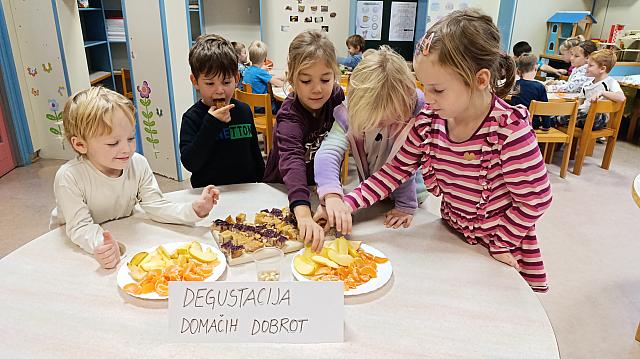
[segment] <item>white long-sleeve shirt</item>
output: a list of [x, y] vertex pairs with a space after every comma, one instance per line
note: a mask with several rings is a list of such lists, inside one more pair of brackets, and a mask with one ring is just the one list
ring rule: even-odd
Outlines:
[[57, 171], [54, 182], [56, 205], [51, 214], [50, 230], [66, 224], [66, 233], [72, 241], [89, 253], [93, 254], [95, 248], [103, 243], [103, 230], [99, 224], [131, 215], [136, 204], [140, 205], [152, 220], [165, 223], [187, 224], [192, 225], [200, 219], [193, 209], [191, 203], [177, 204], [165, 199], [145, 157], [135, 152], [128, 166], [118, 178], [108, 177], [93, 166], [89, 160], [81, 156], [67, 162]]

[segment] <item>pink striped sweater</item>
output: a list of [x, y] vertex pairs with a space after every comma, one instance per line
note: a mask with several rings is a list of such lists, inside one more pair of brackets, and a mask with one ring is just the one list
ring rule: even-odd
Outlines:
[[426, 188], [436, 196], [442, 195], [441, 215], [446, 222], [464, 236], [465, 241], [471, 244], [481, 243], [492, 253], [510, 252], [518, 260], [523, 277], [535, 291], [547, 291], [546, 275], [535, 233], [535, 223], [550, 205], [552, 196], [546, 169], [536, 141], [535, 134], [528, 121], [528, 111], [522, 107], [512, 107], [502, 100], [494, 96], [490, 112], [476, 132], [470, 139], [461, 143], [451, 141], [447, 134], [447, 122], [434, 113], [427, 104], [418, 117], [406, 141], [394, 158], [350, 193], [343, 198], [354, 209], [366, 207], [386, 197], [414, 172], [421, 165]]

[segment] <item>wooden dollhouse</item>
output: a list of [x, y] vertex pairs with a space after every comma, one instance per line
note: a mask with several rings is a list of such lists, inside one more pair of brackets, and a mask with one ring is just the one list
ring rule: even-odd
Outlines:
[[577, 36], [581, 34], [587, 39], [590, 39], [591, 25], [598, 22], [596, 20], [589, 11], [558, 11], [547, 20], [547, 38], [545, 52], [546, 55], [559, 55], [559, 47], [568, 38]]

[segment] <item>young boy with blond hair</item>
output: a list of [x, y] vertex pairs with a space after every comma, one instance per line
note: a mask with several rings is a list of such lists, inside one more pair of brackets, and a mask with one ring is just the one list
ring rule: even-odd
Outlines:
[[233, 98], [238, 71], [238, 59], [233, 45], [221, 36], [211, 34], [199, 37], [189, 53], [189, 62], [191, 70], [190, 80], [202, 97], [183, 114], [180, 132], [180, 148], [181, 160], [185, 168], [191, 172], [191, 185], [195, 188], [213, 184], [218, 185], [261, 182], [264, 172], [264, 165], [251, 110], [248, 105]]
[[92, 87], [74, 94], [67, 100], [63, 113], [64, 135], [79, 155], [60, 167], [55, 176], [54, 187], [56, 206], [51, 214], [50, 230], [66, 224], [66, 232], [70, 239], [84, 250], [93, 255], [103, 268], [114, 268], [120, 260], [120, 247], [112, 235], [101, 227], [100, 223], [130, 216], [138, 203], [152, 220], [165, 223], [193, 224], [208, 215], [213, 206], [217, 203], [219, 192], [214, 186], [205, 187], [200, 198], [190, 204], [175, 204], [165, 199], [146, 159], [135, 151], [134, 107], [129, 100], [120, 94], [102, 87]]
[[243, 82], [252, 85], [252, 92], [258, 94], [264, 94], [268, 93], [268, 84], [280, 87], [284, 85], [284, 80], [283, 76], [273, 76], [266, 68], [265, 63], [268, 53], [268, 47], [263, 41], [254, 41], [249, 46], [249, 59], [252, 65], [245, 69], [243, 77]]
[[[615, 102], [623, 102], [626, 98], [617, 80], [609, 76], [609, 73], [616, 63], [616, 54], [611, 50], [605, 49], [591, 53], [587, 61], [587, 66], [586, 75], [593, 78], [584, 84], [580, 92], [579, 98], [580, 104], [578, 111], [576, 126], [583, 128], [592, 102], [600, 100], [609, 100]], [[608, 115], [603, 113], [598, 113], [594, 121], [593, 130], [597, 130], [605, 127], [608, 120]], [[563, 117], [559, 119], [559, 125], [566, 125], [568, 122], [568, 118]]]

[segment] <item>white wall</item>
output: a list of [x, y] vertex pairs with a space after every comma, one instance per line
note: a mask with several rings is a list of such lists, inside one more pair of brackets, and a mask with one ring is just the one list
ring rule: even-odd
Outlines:
[[[253, 41], [260, 40], [260, 0], [203, 0], [203, 10], [206, 34], [218, 34], [232, 41], [243, 42], [247, 47]], [[280, 3], [280, 1], [267, 0], [270, 2], [275, 2]]]
[[[269, 47], [269, 56], [274, 62], [274, 72], [278, 73], [285, 68], [289, 44], [294, 37], [301, 32], [308, 29], [321, 29], [321, 26], [329, 26], [328, 38], [333, 42], [336, 49], [337, 55], [346, 55], [345, 39], [350, 35], [349, 20], [350, 0], [326, 0], [304, 1], [305, 8], [304, 12], [298, 12], [296, 1], [286, 1], [264, 0], [262, 4], [262, 39]], [[304, 18], [309, 16], [314, 17], [323, 17], [323, 23], [305, 23]], [[299, 16], [299, 22], [289, 22], [292, 15]], [[321, 12], [321, 5], [329, 6], [329, 12]], [[318, 6], [318, 11], [312, 12], [310, 8], [312, 6]], [[336, 12], [336, 17], [330, 19], [330, 12]], [[292, 6], [292, 11], [284, 10], [287, 5]], [[282, 26], [288, 26], [288, 31], [282, 31]]]
[[625, 30], [640, 30], [640, 0], [611, 0], [607, 10], [607, 1], [603, 0], [597, 0], [594, 15], [598, 23], [592, 27], [592, 38], [599, 38], [608, 39], [611, 24], [625, 24]]
[[592, 4], [592, 0], [519, 0], [517, 4], [511, 40], [509, 47], [510, 50], [514, 44], [520, 41], [527, 41], [532, 47], [534, 54], [541, 54], [545, 48], [547, 29], [546, 20], [557, 11], [575, 10], [573, 11], [591, 11]]

